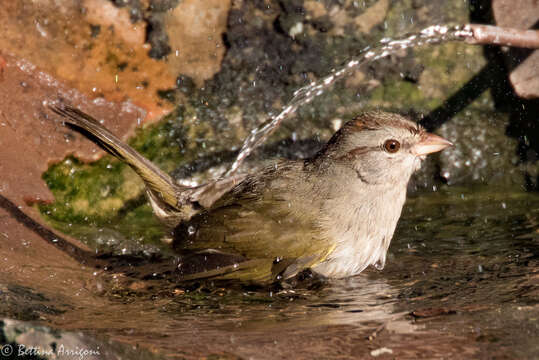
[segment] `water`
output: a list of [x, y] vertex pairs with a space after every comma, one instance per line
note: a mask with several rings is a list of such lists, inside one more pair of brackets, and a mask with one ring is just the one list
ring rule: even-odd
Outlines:
[[[140, 267], [149, 266], [146, 272], [159, 274], [162, 263], [139, 264], [131, 259], [127, 271], [111, 263], [106, 271], [100, 271], [81, 289], [74, 285], [83, 269], [71, 269], [70, 275], [55, 285], [39, 288], [41, 282], [35, 281], [36, 288], [47, 297], [26, 297], [18, 304], [39, 309], [52, 303], [62, 311], [43, 313], [38, 322], [61, 329], [83, 330], [91, 334], [104, 334], [115, 340], [145, 348], [170, 358], [197, 358], [214, 354], [220, 358], [243, 358], [266, 359], [293, 357], [298, 359], [368, 357], [381, 351], [389, 351], [398, 359], [431, 358], [538, 358], [539, 346], [536, 340], [539, 332], [539, 196], [517, 189], [495, 189], [486, 186], [473, 188], [442, 187], [438, 192], [420, 194], [408, 200], [391, 247], [386, 267], [382, 272], [371, 269], [354, 278], [321, 282], [305, 282], [293, 289], [255, 288], [233, 283], [224, 284], [206, 283], [188, 286], [175, 283], [172, 277], [140, 276]], [[52, 269], [28, 265], [25, 276], [35, 276], [40, 279]]]
[[269, 119], [251, 132], [245, 140], [240, 151], [235, 160], [223, 177], [229, 177], [236, 173], [245, 159], [259, 146], [263, 144], [267, 139], [280, 125], [284, 120], [293, 116], [300, 107], [309, 103], [316, 97], [321, 95], [337, 81], [346, 77], [364, 66], [381, 58], [396, 54], [401, 51], [426, 45], [439, 44], [450, 41], [465, 41], [473, 38], [474, 34], [469, 26], [449, 26], [436, 25], [425, 28], [421, 31], [396, 40], [385, 38], [376, 46], [363, 49], [358, 57], [352, 59], [339, 69], [333, 69], [329, 75], [295, 91], [292, 98], [279, 114]]

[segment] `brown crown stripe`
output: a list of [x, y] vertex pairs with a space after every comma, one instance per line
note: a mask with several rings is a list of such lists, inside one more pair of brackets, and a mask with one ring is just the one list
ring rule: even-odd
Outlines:
[[397, 127], [407, 129], [411, 134], [416, 135], [423, 133], [424, 131], [423, 127], [404, 118], [395, 114], [390, 114], [390, 116], [386, 116], [386, 114], [382, 112], [368, 112], [357, 117], [345, 125], [350, 128], [351, 131], [372, 130], [376, 130], [386, 126]]

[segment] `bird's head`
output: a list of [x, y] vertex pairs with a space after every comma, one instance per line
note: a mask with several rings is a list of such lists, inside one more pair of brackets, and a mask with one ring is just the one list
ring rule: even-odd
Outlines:
[[413, 172], [419, 168], [426, 155], [440, 151], [453, 144], [440, 136], [429, 133], [421, 126], [397, 114], [382, 112], [369, 112], [359, 116], [345, 124], [330, 140], [324, 148], [316, 155], [315, 160], [324, 162], [328, 161], [353, 168], [361, 180], [369, 184], [407, 184]]

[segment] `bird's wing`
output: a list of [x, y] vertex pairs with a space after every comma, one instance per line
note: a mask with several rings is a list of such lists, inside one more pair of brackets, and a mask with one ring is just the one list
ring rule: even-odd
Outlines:
[[[291, 179], [286, 176], [297, 176], [298, 172], [280, 171], [278, 178], [271, 172], [243, 182], [220, 200], [208, 211], [195, 216], [187, 223], [180, 225], [175, 232], [175, 248], [193, 250], [213, 249], [242, 256], [248, 259], [279, 259], [291, 263], [299, 261], [304, 262], [303, 268], [324, 260], [331, 250], [331, 244], [320, 230], [317, 220], [317, 205], [311, 200], [297, 194], [307, 186], [302, 179]], [[300, 166], [287, 164], [286, 166]]]

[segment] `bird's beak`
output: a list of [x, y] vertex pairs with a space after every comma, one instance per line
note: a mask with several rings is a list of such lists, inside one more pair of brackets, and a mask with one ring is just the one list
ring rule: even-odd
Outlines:
[[421, 141], [414, 145], [411, 150], [414, 155], [419, 156], [424, 156], [436, 152], [440, 151], [448, 147], [453, 145], [451, 142], [439, 136], [435, 135], [431, 133], [426, 133], [423, 137]]

